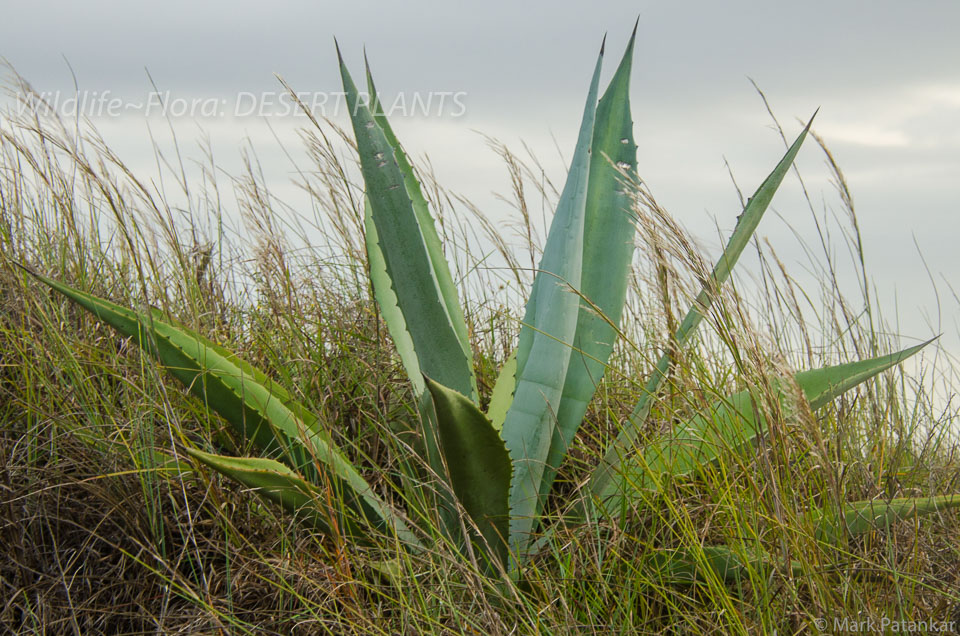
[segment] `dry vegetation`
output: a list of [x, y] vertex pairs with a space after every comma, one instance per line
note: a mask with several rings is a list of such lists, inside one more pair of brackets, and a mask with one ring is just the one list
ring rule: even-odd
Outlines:
[[[295, 215], [270, 195], [251, 158], [247, 172], [227, 180], [208, 164], [201, 183], [185, 183], [174, 159], [163, 168], [189, 204], [175, 208], [150, 180], [131, 173], [90, 128], [77, 131], [53, 118], [35, 115], [0, 121], [0, 626], [12, 633], [304, 633], [671, 633], [805, 632], [815, 618], [872, 617], [960, 622], [960, 545], [956, 512], [906, 522], [828, 549], [813, 540], [799, 513], [835, 501], [960, 492], [960, 459], [948, 433], [956, 424], [955, 409], [937, 410], [929, 379], [954, 376], [949, 360], [927, 356], [913, 374], [894, 368], [812, 416], [801, 399], [789, 410], [774, 404], [771, 432], [755, 452], [731, 457], [691, 481], [667, 484], [617, 521], [556, 534], [518, 588], [480, 576], [475, 566], [442, 547], [402, 560], [400, 572], [387, 576], [379, 565], [391, 545], [358, 546], [315, 534], [236, 485], [201, 470], [184, 472], [164, 462], [183, 443], [209, 447], [220, 421], [163, 375], [134, 345], [25, 276], [16, 263], [128, 306], [154, 305], [240, 353], [300, 397], [344, 445], [377, 489], [387, 495], [415, 437], [417, 411], [366, 282], [356, 168], [348, 138], [327, 121], [303, 135], [314, 163], [299, 176], [315, 204], [315, 218]], [[662, 429], [748, 381], [761, 385], [791, 369], [820, 366], [897, 349], [869, 296], [847, 300], [836, 285], [835, 245], [809, 247], [821, 276], [821, 289], [799, 289], [769, 246], [762, 246], [758, 284], [731, 287], [709, 317], [704, 336], [680, 357], [651, 420]], [[538, 248], [530, 200], [555, 200], [556, 191], [535, 165], [493, 142], [510, 171], [517, 226], [499, 226], [422, 174], [466, 303], [482, 394], [488, 396], [495, 374], [516, 337], [517, 307]], [[555, 515], [571, 497], [603, 445], [636, 401], [636, 396], [705, 269], [694, 243], [646, 192], [636, 205], [640, 241], [625, 336], [553, 498]], [[745, 549], [756, 538], [774, 555], [802, 564], [802, 577], [785, 567], [732, 587], [712, 578], [682, 588], [663, 581], [649, 548], [728, 544]], [[843, 247], [859, 253], [856, 217], [841, 174], [830, 160], [839, 189]], [[306, 223], [317, 240], [310, 251], [295, 249], [279, 221]], [[246, 229], [242, 236], [225, 229], [239, 215]], [[236, 194], [237, 207], [227, 206], [221, 188]]]

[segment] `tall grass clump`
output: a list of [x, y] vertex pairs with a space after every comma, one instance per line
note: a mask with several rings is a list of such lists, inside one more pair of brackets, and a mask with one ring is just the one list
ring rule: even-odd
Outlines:
[[[176, 196], [129, 170], [91, 128], [59, 121], [41, 106], [4, 119], [0, 131], [0, 379], [4, 508], [3, 625], [16, 632], [547, 633], [800, 631], [837, 617], [950, 622], [958, 606], [957, 473], [951, 411], [936, 412], [924, 374], [941, 373], [925, 358], [910, 375], [898, 365], [930, 343], [895, 344], [872, 298], [851, 196], [843, 175], [818, 137], [840, 194], [841, 216], [810, 210], [820, 223], [845, 223], [863, 295], [854, 301], [841, 294], [832, 244], [823, 242], [819, 289], [801, 289], [771, 247], [758, 243], [758, 285], [727, 282], [811, 130], [811, 119], [746, 203], [719, 259], [712, 265], [638, 178], [630, 108], [633, 36], [606, 90], [600, 91], [600, 49], [565, 186], [539, 180], [536, 165], [492, 140], [510, 174], [521, 246], [468, 202], [446, 192], [408, 157], [383, 112], [368, 68], [365, 99], [340, 58], [352, 132], [316, 118], [302, 136], [314, 165], [299, 177], [316, 210], [311, 250], [295, 250], [280, 224], [291, 215], [272, 195], [250, 158], [246, 172], [223, 183], [211, 161], [193, 185], [167, 156], [158, 162], [179, 190]], [[541, 247], [526, 193], [532, 186], [556, 212]], [[522, 309], [494, 289], [524, 294]], [[225, 188], [237, 199], [236, 211], [223, 204]], [[507, 266], [490, 268], [491, 249]]]

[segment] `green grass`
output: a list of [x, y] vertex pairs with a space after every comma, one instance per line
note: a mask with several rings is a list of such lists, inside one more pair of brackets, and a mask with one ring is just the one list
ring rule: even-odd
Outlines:
[[[929, 378], [954, 377], [948, 360], [925, 356], [913, 372], [894, 367], [813, 415], [801, 399], [791, 409], [769, 400], [770, 433], [754, 451], [730, 454], [692, 478], [645, 493], [614, 521], [593, 522], [554, 533], [517, 586], [483, 576], [483, 567], [440, 541], [423, 554], [400, 552], [387, 538], [362, 547], [336, 534], [322, 536], [227, 480], [170, 457], [188, 447], [224, 450], [223, 422], [172, 381], [132, 343], [24, 274], [15, 263], [128, 307], [154, 305], [265, 371], [311, 409], [379, 493], [401, 506], [415, 446], [417, 407], [366, 281], [357, 165], [343, 134], [327, 121], [305, 134], [313, 165], [301, 176], [315, 203], [317, 245], [299, 251], [280, 226], [291, 213], [271, 197], [254, 166], [232, 180], [238, 209], [223, 207], [212, 164], [181, 208], [155, 190], [149, 175], [134, 175], [87, 129], [78, 136], [54, 119], [8, 120], [0, 136], [0, 602], [0, 626], [15, 633], [491, 633], [792, 633], [810, 631], [816, 618], [960, 620], [960, 545], [956, 511], [909, 521], [826, 547], [806, 511], [854, 501], [957, 492], [960, 463], [950, 432], [957, 412], [936, 407]], [[830, 158], [831, 176], [841, 185], [837, 216], [827, 218], [846, 242], [810, 247], [820, 288], [800, 289], [770, 247], [762, 246], [757, 286], [742, 278], [718, 299], [693, 345], [679, 352], [662, 396], [652, 404], [651, 426], [664, 430], [719, 398], [751, 385], [764, 387], [785, 373], [887, 353], [916, 343], [891, 337], [871, 296], [844, 298], [837, 280], [836, 249], [849, 249], [867, 282], [853, 205], [841, 173]], [[545, 513], [560, 518], [631, 410], [708, 268], [693, 242], [645, 191], [636, 205], [640, 242], [621, 341]], [[554, 202], [557, 192], [502, 144], [521, 224], [505, 232], [422, 174], [466, 309], [482, 404], [487, 403], [499, 367], [516, 343], [520, 304], [537, 252], [534, 203], [523, 192]], [[749, 569], [735, 586], [708, 575], [695, 585], [670, 582], [654, 549], [688, 549], [703, 560], [721, 543], [747, 556], [759, 546], [776, 559], [769, 568]], [[224, 229], [238, 212], [249, 231], [241, 236]]]

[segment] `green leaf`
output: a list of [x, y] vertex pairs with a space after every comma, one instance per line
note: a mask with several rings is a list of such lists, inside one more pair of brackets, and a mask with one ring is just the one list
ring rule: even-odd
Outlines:
[[[960, 494], [918, 498], [900, 498], [887, 501], [880, 500], [862, 501], [843, 505], [839, 515], [828, 511], [816, 510], [811, 513], [815, 523], [818, 540], [836, 544], [845, 531], [854, 536], [877, 530], [885, 529], [896, 522], [912, 518], [929, 515], [960, 507]], [[722, 580], [729, 582], [743, 582], [749, 580], [751, 572], [764, 577], [774, 568], [773, 559], [758, 547], [756, 554], [743, 555], [726, 546], [704, 546], [702, 550], [684, 549], [657, 552], [652, 557], [654, 564], [669, 583], [690, 583], [704, 580], [707, 572], [711, 572]], [[795, 577], [803, 573], [802, 564], [794, 560], [791, 564], [791, 570]]]
[[412, 339], [394, 293], [378, 241], [377, 229], [372, 217], [368, 199], [364, 209], [365, 235], [370, 271], [370, 277], [381, 314], [389, 328], [402, 363], [414, 389], [423, 430], [423, 440], [427, 463], [436, 475], [443, 475], [444, 471], [437, 444], [434, 410], [430, 396], [426, 389]]
[[844, 530], [854, 536], [866, 533], [873, 530], [885, 529], [895, 522], [906, 519], [933, 514], [953, 508], [960, 508], [960, 494], [918, 498], [900, 498], [888, 500], [868, 500], [845, 504], [839, 512], [828, 510], [816, 510], [812, 514], [816, 524], [817, 539], [835, 544], [843, 535]]
[[501, 431], [513, 398], [516, 384], [516, 371], [517, 367], [516, 350], [514, 350], [503, 365], [494, 386], [488, 406], [487, 415], [496, 431]]
[[424, 394], [425, 388], [413, 341], [407, 328], [403, 313], [400, 309], [380, 247], [377, 229], [372, 216], [372, 207], [369, 201], [369, 197], [365, 197], [364, 214], [364, 236], [369, 266], [369, 276], [381, 315], [389, 330], [402, 363], [416, 395]]
[[[368, 105], [362, 102], [357, 89], [340, 56], [340, 71], [359, 152], [363, 177], [372, 217], [377, 230], [377, 241], [389, 282], [404, 320], [402, 324], [387, 324], [392, 334], [407, 331], [414, 345], [417, 366], [425, 373], [477, 401], [476, 385], [469, 348], [458, 333], [457, 320], [451, 313], [440, 279], [449, 278], [449, 273], [438, 278], [437, 272], [446, 266], [441, 254], [431, 248], [425, 221], [421, 223], [409, 190], [411, 186], [400, 165], [402, 150], [393, 147]], [[384, 311], [385, 319], [396, 314], [391, 311]], [[404, 362], [409, 369], [411, 362]]]
[[399, 558], [379, 561], [369, 559], [367, 562], [370, 568], [396, 589], [402, 591], [406, 580], [405, 576], [406, 572], [404, 566], [404, 562]]
[[[422, 233], [425, 245], [441, 294], [441, 298], [464, 353], [472, 367], [472, 349], [470, 345], [467, 327], [455, 284], [451, 275], [433, 219], [412, 166], [385, 115], [365, 56], [366, 75], [368, 86], [368, 93], [372, 101], [371, 108], [375, 120], [382, 130], [387, 141], [393, 150], [399, 168], [403, 176], [406, 189], [411, 201], [411, 205]], [[418, 373], [417, 381], [421, 380]]]
[[194, 339], [239, 369], [241, 376], [251, 378], [257, 384], [266, 388], [272, 398], [276, 398], [299, 418], [310, 431], [323, 432], [316, 416], [290, 395], [284, 386], [276, 382], [232, 352], [185, 325], [168, 318], [160, 310], [150, 307], [150, 325], [157, 322], [167, 323], [182, 332], [184, 336]]
[[424, 376], [435, 406], [442, 451], [447, 463], [453, 489], [457, 497], [477, 527], [483, 540], [484, 552], [492, 556], [499, 564], [506, 564], [510, 511], [508, 503], [512, 470], [509, 454], [504, 443], [490, 421], [472, 401], [458, 392], [443, 386]]
[[[683, 549], [658, 551], [651, 555], [654, 566], [668, 584], [688, 584], [705, 581], [709, 572], [724, 582], [747, 582], [753, 576], [765, 577], [774, 567], [772, 559], [759, 547], [755, 554], [743, 555], [726, 546], [706, 546], [696, 549]], [[791, 564], [791, 570], [796, 574], [802, 574], [802, 565], [794, 560]]]
[[[836, 544], [845, 531], [854, 536], [877, 530], [885, 529], [896, 522], [912, 518], [929, 515], [960, 507], [960, 494], [920, 498], [900, 498], [887, 501], [879, 500], [862, 501], [843, 505], [839, 515], [823, 510], [816, 510], [811, 513], [815, 523], [818, 540]], [[766, 576], [774, 567], [773, 559], [758, 546], [756, 554], [743, 555], [726, 546], [716, 546], [706, 546], [698, 550], [684, 548], [671, 551], [658, 551], [651, 556], [655, 566], [667, 582], [679, 584], [703, 581], [709, 571], [726, 582], [746, 582], [752, 574]], [[802, 563], [792, 561], [791, 570], [795, 577], [803, 573]]]
[[[727, 280], [733, 267], [749, 241], [798, 152], [812, 123], [812, 118], [771, 174], [767, 177], [747, 203], [728, 242], [711, 275], [702, 288], [675, 335], [675, 343], [678, 348], [684, 346], [695, 331], [713, 302], [721, 285]], [[635, 408], [616, 439], [607, 450], [601, 463], [594, 471], [590, 480], [591, 490], [596, 493], [609, 490], [609, 484], [618, 470], [621, 458], [626, 455], [638, 436], [647, 417], [652, 399], [660, 389], [670, 363], [669, 354], [664, 354], [658, 362]]]
[[[754, 387], [725, 398], [679, 426], [672, 432], [652, 441], [640, 455], [623, 464], [624, 472], [620, 479], [610, 483], [623, 489], [610, 489], [601, 509], [614, 518], [623, 505], [622, 496], [631, 499], [642, 489], [658, 489], [663, 478], [687, 478], [701, 468], [715, 461], [724, 454], [750, 443], [767, 428], [762, 413], [758, 419], [761, 389]], [[777, 391], [777, 398], [783, 403], [786, 391], [779, 380], [774, 380], [769, 388]]]
[[[124, 335], [133, 337], [141, 348], [155, 357], [164, 368], [210, 408], [226, 419], [243, 438], [251, 441], [264, 453], [278, 457], [291, 466], [313, 477], [335, 480], [337, 489], [345, 493], [345, 501], [374, 524], [391, 526], [403, 540], [418, 544], [402, 519], [380, 499], [307, 410], [292, 400], [285, 390], [267, 379], [265, 375], [226, 350], [182, 326], [177, 326], [167, 321], [155, 310], [143, 317], [128, 309], [31, 272], [33, 276], [115, 328]], [[323, 475], [315, 475], [320, 467], [325, 471]]]
[[933, 338], [920, 344], [888, 355], [816, 370], [803, 371], [796, 375], [797, 382], [803, 390], [811, 408], [815, 410], [829, 403], [850, 389], [866, 380], [912, 356], [937, 339]]
[[593, 136], [599, 74], [603, 53], [602, 49], [594, 71], [576, 147], [566, 182], [548, 236], [539, 270], [535, 278], [520, 334], [517, 355], [516, 389], [501, 432], [515, 467], [510, 498], [512, 516], [510, 529], [511, 546], [521, 559], [531, 535], [539, 500], [541, 478], [553, 435], [556, 415], [570, 358], [577, 321], [579, 297], [569, 289], [580, 286], [585, 208], [590, 164], [590, 146]]
[[634, 249], [635, 223], [629, 189], [633, 184], [625, 182], [621, 169], [633, 177], [636, 169], [636, 146], [633, 136], [629, 92], [633, 50], [636, 33], [635, 27], [620, 64], [598, 104], [592, 142], [585, 214], [582, 270], [580, 293], [587, 300], [579, 308], [572, 357], [568, 367], [557, 417], [557, 425], [547, 458], [540, 490], [541, 506], [548, 495], [559, 467], [582, 422], [588, 406], [604, 373], [616, 339], [624, 305]]
[[[768, 428], [759, 406], [760, 396], [756, 387], [726, 398], [682, 424], [674, 431], [651, 442], [640, 455], [632, 455], [622, 465], [623, 471], [610, 481], [607, 489], [594, 494], [605, 514], [616, 517], [626, 501], [636, 497], [638, 489], [658, 489], [662, 479], [686, 477], [725, 454], [752, 442]], [[929, 341], [896, 353], [867, 360], [797, 373], [794, 379], [812, 408], [819, 408], [849, 389], [913, 355], [929, 343]], [[781, 406], [786, 409], [796, 408], [789, 403], [792, 391], [775, 380], [772, 387], [777, 391]]]
[[323, 493], [287, 466], [274, 460], [262, 458], [238, 458], [207, 453], [186, 447], [185, 452], [197, 460], [229, 478], [253, 489], [260, 496], [279, 505], [302, 520], [307, 521], [325, 533], [331, 533], [331, 521], [336, 519], [340, 529], [355, 538], [364, 536], [354, 520], [346, 520], [338, 510], [323, 510], [325, 498]]
[[[424, 458], [434, 475], [444, 479], [445, 472], [439, 450], [434, 409], [430, 395], [425, 386], [416, 349], [403, 312], [398, 302], [381, 248], [370, 198], [366, 195], [364, 207], [365, 241], [374, 295], [414, 391], [421, 422]], [[418, 221], [424, 230], [425, 241], [435, 273], [445, 270], [448, 280], [450, 276], [442, 256], [435, 231], [417, 182], [407, 161], [384, 117], [377, 117], [380, 103], [374, 102], [375, 116], [381, 125], [386, 125], [385, 136], [393, 145], [399, 165], [404, 174], [405, 184], [411, 195]], [[442, 526], [450, 537], [459, 531], [459, 524], [448, 486], [442, 485], [433, 490], [437, 496], [428, 496], [434, 506], [439, 506]], [[450, 313], [455, 329], [458, 321], [463, 324], [463, 316], [456, 302], [456, 294], [451, 282], [443, 297], [448, 309], [452, 306], [447, 295], [452, 291], [452, 301], [457, 313]], [[368, 72], [371, 95], [375, 92]], [[430, 236], [434, 239], [435, 249], [431, 248]]]

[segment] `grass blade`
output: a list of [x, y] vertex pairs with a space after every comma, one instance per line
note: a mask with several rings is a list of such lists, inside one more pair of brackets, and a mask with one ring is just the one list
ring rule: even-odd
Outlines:
[[552, 437], [576, 328], [579, 297], [568, 288], [580, 285], [585, 207], [589, 174], [590, 152], [597, 101], [597, 89], [603, 53], [601, 48], [591, 83], [578, 139], [568, 176], [548, 236], [539, 270], [535, 278], [520, 334], [517, 355], [516, 389], [501, 432], [514, 464], [514, 476], [511, 489], [511, 546], [521, 559], [529, 540], [538, 506], [541, 480]]
[[[675, 343], [678, 348], [684, 346], [699, 325], [712, 303], [720, 287], [728, 278], [733, 267], [752, 236], [777, 190], [794, 160], [813, 122], [813, 117], [772, 172], [748, 201], [727, 244], [710, 277], [705, 283], [675, 334]], [[590, 481], [591, 490], [595, 493], [606, 492], [617, 471], [622, 457], [629, 453], [647, 417], [652, 399], [660, 389], [670, 363], [669, 354], [664, 354], [658, 362], [638, 402], [616, 439], [606, 451], [602, 463], [595, 469]]]
[[435, 406], [442, 451], [449, 469], [452, 487], [459, 500], [477, 527], [483, 540], [483, 550], [501, 564], [506, 565], [510, 513], [508, 501], [512, 470], [509, 454], [504, 443], [490, 421], [473, 402], [461, 394], [426, 378], [426, 382]]

